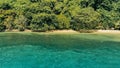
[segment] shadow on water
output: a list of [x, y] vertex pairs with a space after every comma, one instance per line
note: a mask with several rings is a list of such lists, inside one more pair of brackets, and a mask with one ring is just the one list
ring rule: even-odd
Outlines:
[[[88, 38], [84, 38], [85, 36], [78, 37], [74, 37], [74, 35], [53, 35], [37, 34], [28, 34], [30, 35], [15, 33], [7, 33], [9, 34], [4, 34], [0, 35], [0, 47], [18, 46], [30, 45], [35, 46], [41, 46], [50, 50], [64, 51], [65, 50], [73, 50], [74, 52], [78, 52], [82, 50], [87, 50], [85, 49], [89, 50], [102, 49], [106, 48], [106, 49], [118, 47], [118, 49], [120, 49], [120, 45], [119, 47], [120, 42], [110, 41], [99, 40]], [[80, 35], [75, 35], [78, 36]], [[94, 38], [94, 35], [93, 36]]]

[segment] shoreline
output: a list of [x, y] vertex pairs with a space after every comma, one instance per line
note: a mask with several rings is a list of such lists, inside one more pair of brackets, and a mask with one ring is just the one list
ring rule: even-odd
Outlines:
[[33, 32], [30, 30], [21, 31], [15, 30], [10, 31], [0, 32], [1, 33], [35, 33], [39, 34], [37, 33], [42, 34], [79, 34], [81, 33], [74, 30], [55, 30], [43, 32]]
[[96, 30], [93, 32], [89, 33], [76, 31], [71, 29], [72, 30], [56, 30], [43, 32], [33, 32], [30, 30], [21, 31], [15, 30], [10, 31], [0, 32], [1, 33], [39, 33], [52, 34], [80, 34], [84, 33], [89, 34], [120, 34], [120, 30]]
[[120, 30], [96, 30], [98, 31], [93, 33], [102, 34], [120, 34]]

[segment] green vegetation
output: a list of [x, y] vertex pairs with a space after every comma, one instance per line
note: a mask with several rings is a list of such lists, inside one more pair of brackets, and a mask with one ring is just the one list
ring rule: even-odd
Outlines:
[[10, 30], [17, 29], [21, 31], [24, 31], [25, 29], [29, 29], [33, 31], [44, 31], [62, 29], [66, 29], [83, 30], [100, 29], [120, 29], [120, 0], [1, 0], [0, 3], [0, 31]]

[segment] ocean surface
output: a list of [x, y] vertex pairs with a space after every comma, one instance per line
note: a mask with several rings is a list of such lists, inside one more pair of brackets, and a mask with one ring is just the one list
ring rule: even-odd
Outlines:
[[120, 35], [118, 34], [50, 34], [28, 33], [0, 33], [0, 68], [120, 68]]

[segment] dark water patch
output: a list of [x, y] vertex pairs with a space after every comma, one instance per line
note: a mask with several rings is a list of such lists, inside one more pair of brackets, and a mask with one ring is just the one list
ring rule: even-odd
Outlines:
[[[87, 35], [83, 37], [83, 35], [81, 36], [81, 35], [77, 35], [78, 36], [79, 36], [81, 37], [76, 37], [76, 35], [75, 35], [75, 38], [74, 35], [43, 35], [33, 34], [29, 35], [19, 34], [4, 34], [6, 35], [2, 35], [5, 37], [0, 37], [0, 47], [13, 46], [13, 45], [15, 46], [19, 46], [23, 44], [26, 45], [41, 46], [42, 46], [49, 49], [56, 49], [60, 50], [71, 49], [77, 49], [75, 50], [84, 49], [92, 49], [107, 47], [114, 47], [119, 46], [119, 42], [111, 41], [107, 40], [109, 41], [99, 40], [98, 38], [98, 40], [87, 38], [89, 39], [85, 38], [83, 38], [87, 36]], [[95, 36], [93, 35], [92, 35], [93, 37]]]

